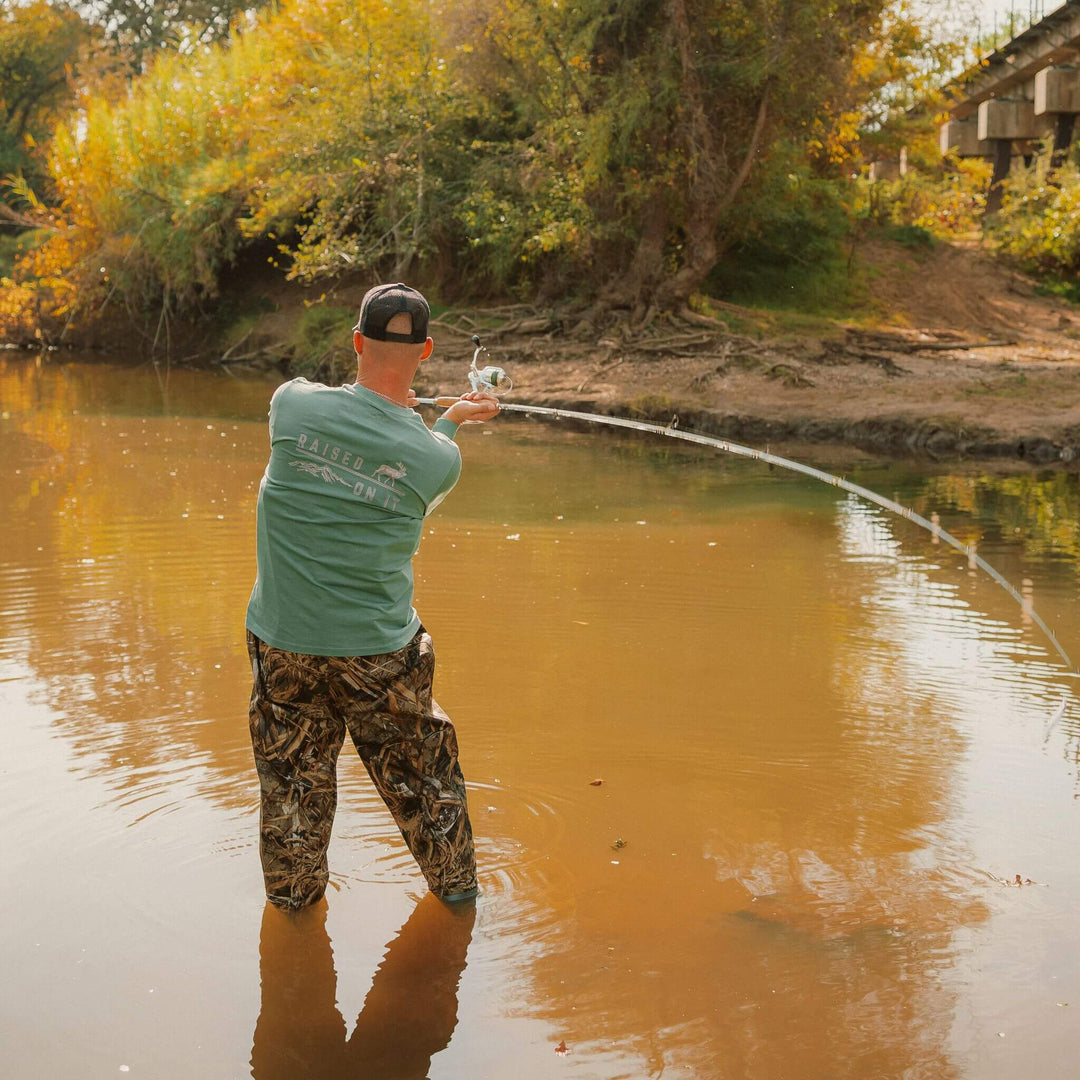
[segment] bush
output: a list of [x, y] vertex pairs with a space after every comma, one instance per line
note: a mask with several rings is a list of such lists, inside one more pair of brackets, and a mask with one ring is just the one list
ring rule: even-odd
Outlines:
[[[882, 224], [920, 231], [930, 237], [946, 238], [968, 235], [980, 232], [985, 205], [985, 196], [990, 176], [990, 164], [980, 159], [961, 159], [949, 162], [937, 172], [911, 171], [894, 181], [870, 181], [864, 178], [859, 185], [861, 213]], [[923, 242], [914, 231], [893, 236], [907, 246], [920, 246]]]
[[850, 187], [845, 181], [816, 177], [799, 158], [795, 148], [787, 148], [770, 163], [761, 185], [741, 209], [738, 220], [731, 225], [736, 237], [706, 282], [706, 291], [744, 303], [784, 307], [813, 312], [833, 311], [845, 307], [850, 298], [852, 282], [849, 275], [850, 245], [854, 221]]
[[297, 373], [323, 378], [332, 381], [355, 364], [355, 355], [351, 343], [351, 327], [355, 320], [355, 313], [347, 308], [325, 304], [313, 304], [305, 309], [296, 324], [290, 343], [294, 349], [292, 367]]
[[278, 242], [281, 256], [269, 258], [299, 278], [381, 266], [391, 256], [396, 268], [427, 253], [429, 218], [452, 220], [460, 194], [446, 188], [441, 170], [443, 156], [430, 133], [438, 128], [453, 147], [455, 98], [440, 58], [432, 55], [429, 5], [420, 0], [369, 6], [350, 0], [313, 0], [264, 15], [257, 26], [230, 42], [192, 55], [162, 54], [122, 101], [92, 100], [80, 121], [56, 131], [49, 168], [62, 210], [55, 233], [20, 271], [46, 311], [58, 316], [99, 310], [111, 301], [148, 316], [196, 313], [217, 296], [222, 273], [244, 246], [264, 237]]
[[915, 224], [903, 224], [891, 227], [886, 234], [889, 239], [912, 250], [926, 250], [934, 246], [935, 236], [923, 226]]
[[1075, 292], [1080, 279], [1080, 171], [1075, 164], [1065, 164], [1050, 174], [1048, 155], [1041, 155], [1028, 167], [1015, 168], [1005, 182], [1001, 209], [989, 224], [989, 232], [1002, 251], [1018, 258], [1030, 269], [1048, 275], [1050, 286], [1060, 293]]

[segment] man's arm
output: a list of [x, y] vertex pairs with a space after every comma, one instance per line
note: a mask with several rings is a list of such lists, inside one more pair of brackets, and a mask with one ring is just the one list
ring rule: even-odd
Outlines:
[[[442, 418], [456, 425], [466, 422], [485, 422], [499, 413], [499, 402], [495, 395], [487, 391], [472, 391], [462, 396], [444, 412]], [[414, 390], [409, 388], [406, 405], [414, 408], [418, 400]]]
[[464, 422], [485, 422], [499, 413], [499, 403], [497, 397], [489, 391], [473, 391], [464, 395], [446, 410], [443, 417], [453, 423], [460, 424]]

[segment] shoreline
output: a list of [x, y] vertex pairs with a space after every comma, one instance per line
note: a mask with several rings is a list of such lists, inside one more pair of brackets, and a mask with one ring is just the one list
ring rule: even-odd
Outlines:
[[[850, 449], [882, 456], [939, 460], [996, 460], [1072, 469], [1080, 459], [1080, 307], [1046, 292], [1036, 280], [976, 246], [940, 243], [920, 253], [875, 241], [859, 249], [863, 298], [845, 318], [733, 304], [703, 297], [693, 311], [661, 313], [634, 324], [626, 312], [517, 303], [494, 307], [436, 308], [430, 327], [436, 353], [421, 366], [413, 383], [420, 397], [464, 392], [474, 332], [490, 351], [486, 361], [506, 368], [515, 385], [506, 400], [669, 424], [761, 448], [783, 444]], [[260, 309], [238, 322], [176, 325], [173, 358], [137, 359], [160, 367], [286, 378], [300, 373], [332, 384], [352, 380], [355, 362], [349, 329], [367, 283], [339, 280], [327, 294], [273, 276], [238, 280], [233, 294]], [[50, 348], [46, 356], [131, 364], [130, 342], [142, 339], [124, 325], [86, 327], [81, 349]], [[0, 355], [31, 356], [35, 350], [0, 343]], [[309, 341], [302, 332], [318, 322], [319, 335]]]
[[[908, 375], [878, 375], [834, 364], [812, 378], [780, 380], [752, 373], [716, 378], [712, 360], [663, 357], [618, 362], [573, 357], [535, 347], [528, 360], [515, 359], [511, 350], [492, 345], [491, 361], [505, 366], [516, 384], [505, 401], [633, 419], [698, 432], [762, 449], [798, 446], [864, 452], [878, 457], [939, 461], [1002, 461], [1066, 469], [1080, 468], [1080, 360], [1015, 363], [969, 356], [961, 364], [939, 356], [919, 364], [906, 357]], [[463, 392], [470, 350], [449, 346], [422, 366], [415, 384], [420, 396]], [[47, 363], [98, 363], [135, 368], [155, 361], [131, 361], [111, 351], [53, 349], [46, 352], [0, 345], [0, 355], [32, 362], [41, 354]], [[267, 364], [182, 364], [158, 359], [158, 368], [285, 380], [296, 374]], [[883, 396], [894, 397], [902, 408], [869, 411]], [[505, 419], [524, 422], [527, 417], [511, 413]], [[1056, 408], [1046, 405], [1047, 397], [1056, 399]], [[342, 372], [332, 383], [348, 381]]]

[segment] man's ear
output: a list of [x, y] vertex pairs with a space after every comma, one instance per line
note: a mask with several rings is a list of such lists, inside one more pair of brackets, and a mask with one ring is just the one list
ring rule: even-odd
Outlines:
[[434, 345], [432, 337], [428, 337], [425, 342], [423, 350], [419, 358], [421, 362], [427, 359], [432, 355]]
[[362, 333], [358, 330], [354, 330], [353, 337], [354, 349], [358, 357], [363, 353], [364, 339]]

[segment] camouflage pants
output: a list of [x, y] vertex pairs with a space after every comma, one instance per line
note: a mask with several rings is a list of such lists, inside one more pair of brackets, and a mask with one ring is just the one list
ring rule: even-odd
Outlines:
[[445, 899], [475, 890], [477, 883], [473, 841], [454, 727], [432, 698], [434, 653], [430, 636], [422, 629], [405, 647], [392, 653], [371, 656], [333, 657], [294, 653], [270, 647], [249, 631], [247, 641], [253, 676], [249, 727], [261, 790], [260, 851], [267, 896], [277, 907], [302, 909], [322, 897], [328, 882], [327, 852], [337, 800], [335, 765], [347, 731], [434, 894]]

